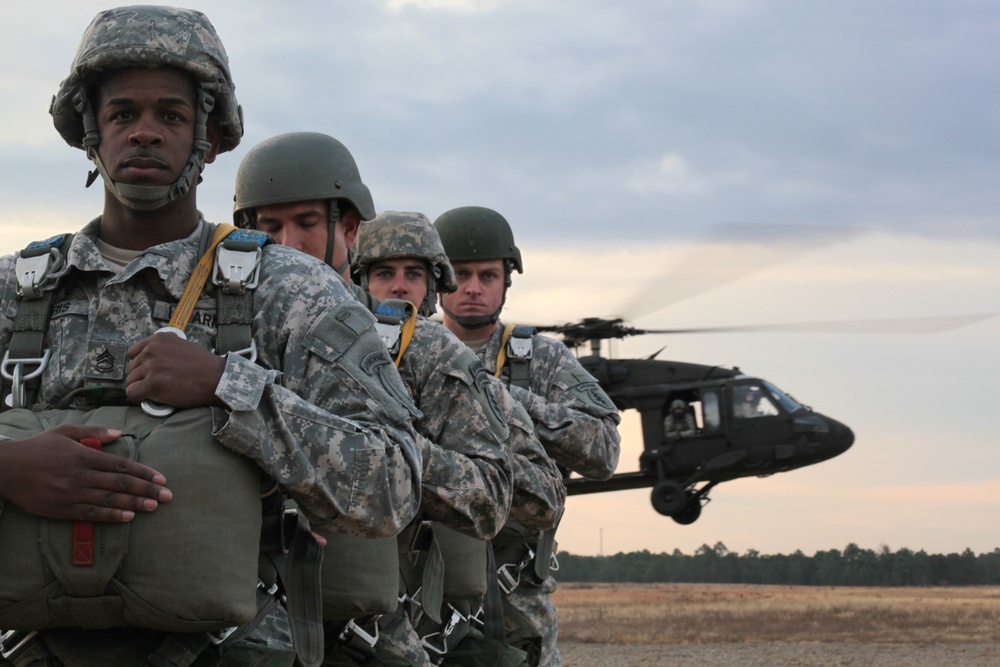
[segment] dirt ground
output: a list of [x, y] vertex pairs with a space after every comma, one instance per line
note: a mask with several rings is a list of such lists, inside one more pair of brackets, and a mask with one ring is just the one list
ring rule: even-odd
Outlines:
[[646, 644], [618, 645], [560, 641], [560, 648], [563, 667], [723, 667], [933, 667], [975, 667], [1000, 666], [1000, 643], [982, 644], [934, 644], [930, 645], [902, 644], [887, 645], [880, 644], [830, 643], [804, 644], [772, 643], [663, 645]]

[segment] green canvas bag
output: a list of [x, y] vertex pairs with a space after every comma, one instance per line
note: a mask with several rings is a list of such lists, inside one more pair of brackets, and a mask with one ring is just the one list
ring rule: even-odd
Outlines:
[[123, 435], [103, 449], [149, 466], [164, 474], [174, 498], [150, 513], [139, 513], [131, 523], [93, 523], [93, 565], [73, 565], [73, 521], [40, 518], [0, 499], [0, 628], [26, 630], [73, 626], [94, 629], [126, 625], [172, 632], [209, 632], [249, 622], [257, 612], [256, 594], [261, 521], [260, 472], [255, 463], [226, 449], [212, 437], [212, 407], [181, 410], [166, 418], [152, 418], [135, 406], [107, 406], [88, 411], [62, 410], [33, 411], [18, 409], [0, 412], [0, 435], [19, 440], [59, 424], [89, 424], [122, 430]]
[[442, 597], [444, 602], [448, 603], [479, 598], [485, 595], [487, 588], [487, 542], [458, 532], [440, 523], [434, 523], [434, 537], [438, 544], [445, 566]]
[[399, 561], [396, 538], [363, 538], [317, 529], [313, 530], [327, 540], [323, 555], [321, 574], [323, 617], [324, 621], [345, 621], [373, 614], [387, 614], [395, 610], [398, 604], [398, 593]]

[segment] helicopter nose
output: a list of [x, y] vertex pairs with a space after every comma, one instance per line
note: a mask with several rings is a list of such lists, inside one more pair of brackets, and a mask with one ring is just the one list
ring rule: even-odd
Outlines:
[[855, 437], [853, 431], [846, 425], [837, 421], [826, 417], [830, 429], [828, 440], [831, 446], [836, 449], [837, 455], [847, 451], [853, 445]]

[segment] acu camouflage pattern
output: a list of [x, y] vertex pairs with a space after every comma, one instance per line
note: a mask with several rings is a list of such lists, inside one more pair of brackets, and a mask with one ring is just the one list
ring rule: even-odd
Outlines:
[[81, 96], [99, 73], [111, 69], [132, 67], [149, 68], [172, 66], [188, 72], [194, 76], [203, 90], [215, 98], [215, 111], [222, 133], [220, 152], [229, 151], [238, 145], [243, 134], [242, 112], [237, 101], [225, 49], [215, 29], [207, 17], [199, 11], [165, 6], [137, 5], [106, 10], [97, 15], [85, 32], [71, 67], [70, 75], [62, 82], [50, 108], [55, 126], [69, 145], [82, 149], [85, 132], [80, 108]]
[[[511, 507], [512, 471], [506, 444], [511, 436], [502, 402], [501, 386], [487, 374], [480, 359], [439, 323], [418, 316], [411, 340], [400, 360], [399, 373], [422, 415], [414, 423], [423, 463], [420, 514], [473, 538], [489, 539], [499, 531], [506, 521]], [[431, 664], [403, 604], [395, 612], [379, 619], [379, 648], [400, 656], [414, 666]], [[444, 562], [446, 573], [450, 563]]]
[[[384, 537], [397, 534], [417, 513], [421, 464], [409, 418], [418, 415], [373, 325], [373, 316], [357, 303], [343, 281], [320, 262], [281, 246], [265, 246], [260, 283], [254, 293], [252, 331], [258, 350], [257, 364], [239, 355], [229, 355], [215, 395], [230, 408], [227, 422], [216, 424], [214, 434], [222, 445], [255, 461], [261, 469], [286, 489], [312, 525], [357, 536]], [[166, 324], [200, 256], [203, 239], [214, 231], [214, 225], [201, 221], [190, 237], [152, 247], [134, 260], [116, 277], [107, 266], [94, 243], [100, 224], [100, 217], [75, 235], [67, 256], [69, 272], [60, 283], [48, 335], [53, 357], [41, 379], [38, 402], [49, 407], [77, 388], [101, 385], [123, 388], [127, 364], [126, 349]], [[17, 303], [14, 256], [0, 257], [0, 349], [7, 349]], [[215, 286], [207, 284], [186, 332], [189, 339], [211, 350], [215, 340]]]
[[503, 383], [489, 373], [490, 380], [498, 387], [502, 410], [506, 417], [510, 432], [510, 437], [507, 442], [514, 479], [514, 489], [509, 519], [531, 529], [546, 530], [555, 528], [566, 501], [566, 492], [561, 473], [537, 437], [532, 421], [524, 407], [514, 398]]
[[[536, 433], [550, 456], [560, 465], [585, 477], [603, 480], [614, 474], [620, 455], [620, 435], [617, 429], [620, 419], [619, 412], [594, 377], [587, 373], [564, 344], [547, 336], [533, 335], [529, 388], [509, 386], [511, 393], [526, 409], [534, 424]], [[494, 374], [501, 346], [504, 327], [502, 321], [478, 353], [489, 371]], [[506, 381], [510, 373], [505, 366], [500, 376]]]
[[[535, 431], [547, 452], [556, 463], [586, 477], [606, 479], [614, 473], [620, 455], [620, 435], [617, 430], [620, 414], [594, 378], [586, 372], [564, 344], [548, 337], [536, 335], [532, 339], [532, 356], [528, 389], [510, 385], [510, 392], [526, 409], [534, 424]], [[514, 636], [507, 635], [513, 645], [522, 648], [515, 639], [521, 637], [537, 637], [541, 639], [539, 666], [556, 667], [561, 664], [557, 644], [557, 613], [549, 595], [556, 589], [556, 581], [550, 576], [538, 586], [522, 585], [503, 598], [508, 617], [516, 617], [519, 625]], [[502, 321], [478, 353], [488, 370], [495, 373], [502, 342], [504, 327]], [[500, 376], [506, 381], [510, 374], [505, 366]]]
[[464, 534], [481, 539], [488, 539], [495, 535], [507, 520], [511, 502], [512, 472], [505, 444], [510, 435], [498, 388], [489, 378], [481, 361], [440, 323], [418, 317], [412, 338], [400, 361], [399, 374], [422, 415], [414, 423], [423, 464], [421, 483], [421, 513]]
[[454, 292], [457, 288], [455, 274], [436, 230], [428, 218], [421, 213], [386, 211], [378, 215], [371, 221], [361, 227], [358, 233], [352, 261], [352, 273], [360, 275], [365, 286], [369, 266], [376, 261], [395, 258], [417, 258], [425, 260], [441, 274], [437, 282], [439, 292]]

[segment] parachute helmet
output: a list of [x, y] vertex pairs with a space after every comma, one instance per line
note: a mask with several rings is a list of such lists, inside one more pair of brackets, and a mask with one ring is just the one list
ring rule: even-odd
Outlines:
[[[162, 6], [138, 5], [105, 10], [96, 16], [84, 33], [67, 78], [62, 82], [49, 107], [55, 127], [69, 145], [84, 150], [97, 168], [89, 176], [87, 186], [91, 185], [99, 173], [114, 196], [130, 208], [141, 210], [156, 209], [187, 193], [204, 168], [206, 156], [211, 147], [207, 137], [207, 122], [211, 112], [217, 115], [221, 136], [219, 152], [230, 151], [238, 145], [243, 134], [242, 110], [237, 101], [226, 53], [216, 30], [204, 14], [195, 10]], [[165, 66], [175, 67], [193, 76], [198, 88], [194, 143], [191, 157], [177, 181], [169, 186], [136, 186], [112, 181], [98, 152], [100, 138], [93, 106], [94, 88], [104, 73], [117, 69], [130, 68], [153, 69]]]
[[438, 217], [434, 224], [439, 234], [448, 258], [451, 262], [503, 260], [505, 281], [503, 298], [498, 309], [492, 315], [465, 317], [458, 317], [442, 307], [446, 314], [467, 329], [483, 328], [496, 322], [505, 302], [507, 289], [512, 285], [511, 274], [514, 269], [523, 274], [523, 269], [520, 251], [515, 244], [512, 231], [506, 219], [494, 210], [476, 206], [467, 206], [449, 210]]
[[[255, 208], [261, 206], [311, 200], [329, 200], [329, 223], [325, 262], [332, 266], [334, 235], [334, 228], [339, 218], [339, 207], [333, 200], [346, 200], [352, 204], [364, 221], [374, 219], [375, 211], [371, 193], [361, 179], [358, 167], [352, 155], [341, 142], [325, 134], [314, 132], [292, 132], [266, 139], [249, 150], [242, 160], [237, 173], [234, 200], [233, 218], [235, 225], [246, 228], [253, 227], [256, 215]], [[332, 267], [341, 274], [347, 267]]]
[[359, 232], [355, 246], [355, 254], [352, 260], [352, 271], [367, 292], [369, 268], [377, 261], [398, 258], [414, 258], [424, 260], [429, 266], [427, 294], [418, 308], [421, 315], [430, 316], [436, 312], [436, 292], [454, 292], [457, 288], [455, 274], [446, 254], [437, 231], [429, 219], [421, 213], [388, 211], [378, 214], [370, 223], [363, 226]]

